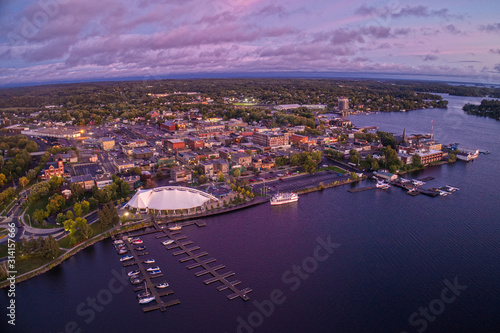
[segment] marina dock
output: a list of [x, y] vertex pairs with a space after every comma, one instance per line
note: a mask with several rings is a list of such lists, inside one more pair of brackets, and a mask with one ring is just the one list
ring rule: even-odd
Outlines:
[[[143, 255], [147, 253], [136, 253], [139, 252], [144, 252], [136, 250], [130, 242], [128, 237], [123, 237], [122, 239], [128, 250], [133, 257], [133, 261], [123, 263], [123, 267], [129, 267], [135, 265], [137, 265], [143, 279], [146, 283], [147, 288], [155, 298], [156, 304], [146, 306], [142, 307], [144, 313], [158, 309], [162, 311], [166, 311], [166, 308], [181, 303], [178, 299], [167, 301], [163, 301], [160, 297], [168, 296], [174, 294], [174, 293], [171, 289], [159, 292], [155, 287], [157, 283], [155, 283], [151, 280], [164, 276], [162, 273], [156, 274], [149, 274], [139, 256]], [[134, 291], [144, 290], [144, 286], [141, 285], [134, 289]]]
[[[217, 259], [213, 258], [205, 258], [209, 254], [206, 252], [198, 252], [201, 250], [199, 246], [192, 246], [193, 242], [191, 241], [182, 241], [187, 238], [178, 231], [172, 232], [167, 229], [162, 229], [164, 234], [175, 242], [171, 245], [166, 247], [168, 251], [176, 249], [178, 250], [172, 253], [175, 256], [185, 255], [178, 261], [182, 263], [192, 262], [185, 267], [190, 270], [197, 268], [202, 268], [194, 273], [196, 277], [211, 275], [211, 277], [203, 281], [205, 285], [208, 285], [217, 282], [223, 284], [216, 289], [219, 291], [223, 291], [228, 289], [233, 292], [226, 297], [230, 300], [232, 300], [238, 297], [246, 301], [249, 300], [248, 293], [252, 291], [249, 287], [241, 290], [235, 287], [242, 282], [238, 280], [230, 282], [226, 279], [236, 274], [233, 271], [219, 272], [227, 267], [221, 264], [212, 266], [210, 264], [214, 263]], [[158, 236], [155, 238], [162, 238]]]

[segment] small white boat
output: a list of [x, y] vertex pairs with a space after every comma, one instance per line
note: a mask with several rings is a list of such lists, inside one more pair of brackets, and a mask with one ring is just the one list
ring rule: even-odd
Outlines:
[[132, 244], [141, 244], [144, 242], [140, 239], [136, 239], [132, 241]]
[[457, 191], [458, 189], [459, 191], [459, 188], [448, 185], [445, 186], [448, 188], [448, 191], [453, 192]]
[[172, 239], [168, 239], [170, 240], [163, 241], [162, 244], [166, 246], [171, 244], [175, 241]]
[[144, 261], [144, 263], [149, 264], [155, 263], [155, 259], [148, 259]]
[[127, 253], [128, 251], [124, 249], [120, 249], [119, 251], [118, 249], [118, 254], [123, 255]]
[[148, 268], [147, 269], [148, 272], [159, 270], [160, 270], [159, 266], [157, 266]]
[[156, 288], [161, 289], [166, 288], [170, 285], [166, 282], [162, 282], [164, 283], [161, 283], [157, 285], [156, 284]]
[[121, 262], [133, 259], [133, 256], [129, 255], [127, 255], [120, 258], [120, 260]]
[[387, 189], [391, 187], [392, 186], [388, 184], [383, 182], [384, 181], [377, 181], [376, 187], [380, 189]]
[[170, 231], [182, 230], [180, 229], [183, 228], [179, 225], [175, 225], [168, 228]]
[[124, 244], [123, 240], [116, 240], [112, 243], [116, 245]]
[[148, 272], [152, 275], [156, 274], [160, 274], [161, 272], [161, 270], [159, 269], [151, 271]]
[[138, 270], [133, 270], [135, 271], [131, 271], [126, 274], [129, 276], [136, 276], [140, 274], [140, 271]]
[[137, 277], [131, 277], [130, 282], [132, 283], [130, 284], [136, 285], [142, 282], [144, 280]]
[[424, 182], [414, 179], [412, 179], [412, 184], [416, 186], [421, 186], [425, 184]]
[[439, 190], [439, 195], [442, 196], [447, 196], [449, 193], [448, 192]]
[[139, 304], [145, 304], [149, 303], [154, 300], [155, 300], [155, 297], [153, 296], [149, 296], [151, 297], [147, 297], [141, 298], [139, 300]]

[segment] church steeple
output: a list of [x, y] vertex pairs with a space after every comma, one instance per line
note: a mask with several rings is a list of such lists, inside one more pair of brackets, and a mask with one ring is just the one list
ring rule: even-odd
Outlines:
[[407, 142], [406, 130], [404, 127], [403, 134], [403, 142]]

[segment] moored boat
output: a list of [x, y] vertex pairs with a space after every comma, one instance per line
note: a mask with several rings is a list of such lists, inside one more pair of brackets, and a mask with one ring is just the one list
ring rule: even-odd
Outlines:
[[171, 231], [181, 230], [182, 227], [180, 225], [176, 224], [176, 225], [169, 227], [168, 229]]
[[159, 269], [151, 271], [148, 272], [152, 275], [156, 274], [160, 274], [161, 272], [161, 270]]
[[160, 270], [159, 266], [157, 266], [148, 268], [147, 269], [148, 272]]
[[146, 247], [144, 246], [137, 246], [139, 247], [135, 247], [135, 250], [141, 251], [146, 249]]
[[126, 274], [129, 276], [136, 276], [140, 274], [140, 271], [138, 270], [134, 270], [129, 272]]
[[168, 239], [170, 240], [163, 241], [162, 244], [166, 246], [171, 244], [175, 241], [172, 239]]
[[120, 260], [121, 262], [133, 259], [133, 256], [129, 255], [127, 255], [120, 258]]
[[144, 261], [144, 263], [149, 264], [155, 263], [155, 259], [148, 259]]
[[161, 289], [166, 288], [170, 285], [166, 282], [162, 282], [164, 283], [161, 283], [157, 285], [156, 284], [156, 288]]
[[144, 242], [140, 239], [136, 239], [132, 241], [132, 244], [137, 244], [135, 245], [140, 244], [141, 244]]
[[139, 301], [140, 304], [145, 304], [149, 303], [154, 300], [155, 300], [155, 297], [153, 296], [148, 297], [140, 298]]
[[278, 193], [273, 196], [270, 201], [271, 205], [280, 205], [294, 202], [298, 201], [299, 196], [295, 193], [289, 192], [291, 193]]

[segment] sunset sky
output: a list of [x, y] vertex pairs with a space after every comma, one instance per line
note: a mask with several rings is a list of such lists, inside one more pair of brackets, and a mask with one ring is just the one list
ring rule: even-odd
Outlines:
[[186, 74], [199, 74], [311, 72], [333, 72], [413, 74], [469, 77], [477, 82], [500, 83], [500, 2], [479, 0], [429, 1], [382, 1], [330, 0], [326, 1], [282, 0], [273, 1], [253, 0], [168, 0], [164, 1], [150, 0], [39, 0], [8, 0], [0, 2], [0, 86], [34, 83], [130, 78], [151, 79]]

